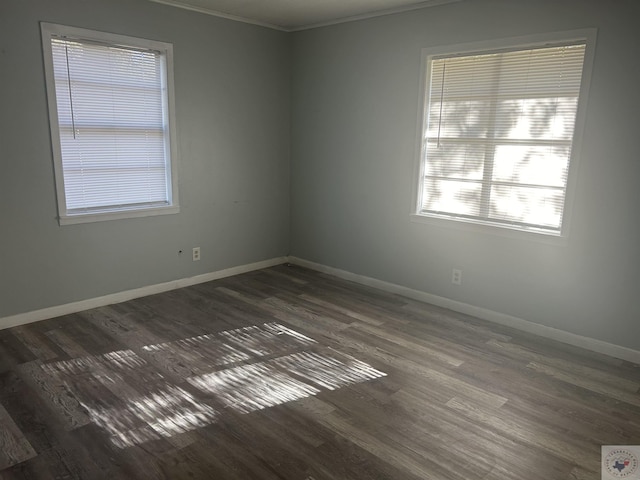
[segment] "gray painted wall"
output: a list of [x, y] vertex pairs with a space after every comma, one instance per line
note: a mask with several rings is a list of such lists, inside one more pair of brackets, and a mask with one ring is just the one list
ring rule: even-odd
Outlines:
[[[302, 258], [619, 345], [640, 349], [640, 308], [635, 300], [640, 290], [640, 222], [635, 208], [640, 204], [637, 112], [640, 108], [640, 34], [635, 24], [640, 15], [640, 3], [634, 0], [474, 0], [292, 34], [273, 31], [140, 0], [0, 0], [0, 318], [289, 254]], [[598, 41], [570, 237], [563, 246], [409, 221], [413, 184], [420, 55], [423, 47], [580, 28], [598, 27]], [[167, 41], [174, 44], [181, 214], [60, 227], [57, 221], [39, 26], [39, 20]], [[454, 267], [463, 269], [463, 285], [455, 288], [449, 280]], [[190, 262], [190, 248], [202, 246], [202, 262]]]
[[[638, 112], [640, 108], [640, 2], [633, 0], [468, 0], [458, 3], [297, 33], [293, 44], [292, 149], [292, 254], [301, 258], [626, 347], [640, 349], [640, 214], [640, 153]], [[414, 156], [418, 108], [421, 48], [581, 28], [598, 27], [598, 38], [570, 234], [566, 245], [554, 245], [440, 225], [411, 223], [409, 216], [414, 178]], [[463, 269], [463, 286], [451, 285], [451, 268]]]
[[[289, 247], [289, 196], [290, 38], [284, 33], [140, 0], [0, 0], [0, 317], [21, 313], [286, 255]], [[57, 23], [170, 42], [174, 44], [181, 214], [59, 227], [57, 217], [39, 21]], [[191, 262], [191, 247], [202, 248], [202, 261]]]

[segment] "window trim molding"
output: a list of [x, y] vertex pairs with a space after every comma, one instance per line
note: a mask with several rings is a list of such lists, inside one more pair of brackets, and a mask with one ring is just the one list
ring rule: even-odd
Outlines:
[[[590, 28], [493, 39], [480, 41], [423, 48], [421, 52], [420, 77], [416, 133], [410, 214], [410, 220], [414, 222], [522, 239], [536, 240], [548, 243], [564, 244], [569, 236], [580, 160], [589, 99], [589, 92], [594, 60], [597, 28]], [[568, 173], [562, 223], [559, 233], [529, 229], [520, 229], [486, 221], [448, 217], [441, 215], [420, 213], [422, 177], [424, 173], [422, 158], [422, 138], [427, 120], [428, 94], [430, 71], [429, 60], [433, 57], [452, 55], [466, 55], [496, 50], [523, 49], [573, 41], [584, 41], [586, 45], [579, 98], [572, 142], [572, 149]]]
[[[173, 45], [170, 43], [136, 37], [45, 22], [40, 22], [46, 91], [54, 171], [58, 218], [59, 225], [66, 225], [171, 214], [179, 213], [178, 160], [177, 138], [175, 114], [175, 99], [173, 65]], [[169, 205], [126, 209], [117, 211], [76, 214], [68, 214], [64, 184], [64, 178], [55, 85], [53, 58], [51, 42], [52, 37], [65, 37], [65, 36], [117, 46], [131, 47], [157, 51], [164, 56], [164, 79], [167, 93], [166, 97], [167, 107], [169, 171], [170, 179]]]

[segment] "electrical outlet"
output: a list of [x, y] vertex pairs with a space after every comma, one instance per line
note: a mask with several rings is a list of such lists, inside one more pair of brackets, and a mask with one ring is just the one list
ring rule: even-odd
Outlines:
[[462, 271], [459, 269], [453, 269], [452, 272], [452, 283], [455, 285], [461, 285], [462, 283]]
[[201, 257], [200, 247], [194, 247], [192, 250], [192, 260], [194, 261], [198, 261], [202, 258]]

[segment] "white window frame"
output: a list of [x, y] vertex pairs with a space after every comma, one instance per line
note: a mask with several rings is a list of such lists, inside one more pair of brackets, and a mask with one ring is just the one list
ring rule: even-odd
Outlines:
[[[59, 225], [63, 225], [179, 213], [178, 191], [178, 163], [175, 112], [173, 66], [173, 46], [169, 43], [49, 23], [41, 22], [41, 26], [46, 85], [57, 200]], [[159, 52], [163, 60], [163, 78], [166, 94], [164, 99], [166, 111], [165, 157], [167, 178], [167, 188], [168, 196], [166, 205], [117, 207], [100, 211], [76, 212], [72, 213], [68, 211], [66, 202], [60, 131], [55, 85], [52, 47], [51, 42], [53, 38], [66, 38], [129, 48]]]
[[[413, 183], [411, 211], [410, 217], [413, 222], [422, 223], [465, 230], [552, 243], [564, 242], [569, 235], [571, 215], [573, 208], [578, 169], [589, 94], [589, 88], [593, 65], [597, 29], [590, 28], [578, 30], [507, 38], [422, 49], [420, 96], [416, 137], [415, 168], [415, 175]], [[492, 51], [507, 50], [515, 50], [556, 45], [584, 40], [586, 45], [580, 90], [577, 108], [561, 226], [559, 232], [533, 228], [524, 228], [483, 220], [436, 214], [421, 211], [422, 207], [423, 181], [425, 162], [425, 157], [423, 137], [428, 123], [430, 68], [430, 59], [434, 57], [481, 54]]]

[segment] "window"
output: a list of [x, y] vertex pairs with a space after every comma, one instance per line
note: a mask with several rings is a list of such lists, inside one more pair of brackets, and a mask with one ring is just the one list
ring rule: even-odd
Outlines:
[[175, 144], [172, 110], [173, 97], [172, 76], [172, 48], [170, 44], [44, 23], [42, 27], [45, 67], [60, 223], [65, 224], [178, 212]]
[[562, 235], [574, 146], [579, 99], [586, 96], [582, 79], [587, 41], [583, 38], [516, 48], [426, 55], [426, 86], [424, 118], [420, 143], [420, 173], [416, 211], [418, 216], [437, 217], [553, 235]]

